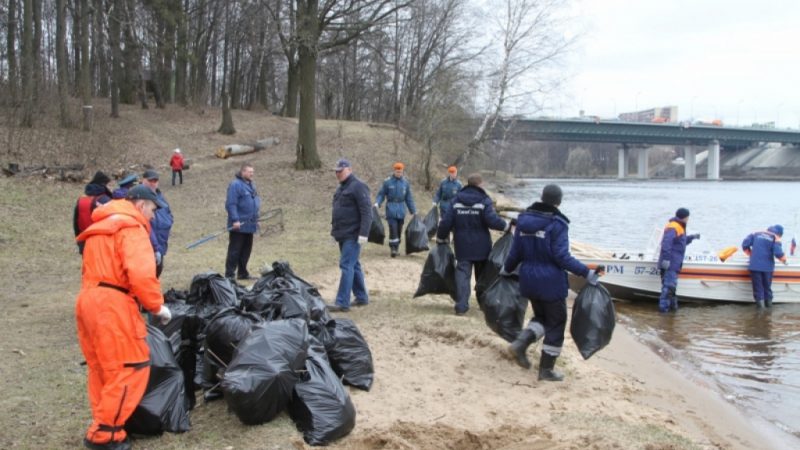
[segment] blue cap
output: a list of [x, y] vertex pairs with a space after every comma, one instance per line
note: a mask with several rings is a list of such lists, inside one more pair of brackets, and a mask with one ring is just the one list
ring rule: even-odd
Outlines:
[[155, 170], [149, 169], [143, 173], [143, 174], [142, 178], [146, 180], [157, 180], [159, 179], [159, 175]]
[[138, 175], [134, 174], [131, 174], [127, 176], [118, 181], [118, 186], [123, 187], [127, 187], [131, 185], [138, 180]]
[[351, 163], [346, 159], [343, 158], [338, 160], [335, 167], [334, 168], [335, 171], [340, 171], [346, 168], [351, 168]]
[[139, 199], [144, 200], [149, 200], [155, 203], [157, 208], [162, 208], [166, 206], [163, 202], [161, 202], [153, 191], [148, 187], [144, 185], [137, 185], [128, 191], [126, 198], [130, 200], [135, 200]]

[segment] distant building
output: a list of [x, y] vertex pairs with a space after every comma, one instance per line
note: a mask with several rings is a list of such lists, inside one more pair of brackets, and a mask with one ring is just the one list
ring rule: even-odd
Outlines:
[[658, 107], [640, 111], [623, 113], [618, 116], [620, 120], [629, 122], [660, 123], [668, 123], [677, 122], [678, 118], [678, 106], [666, 106], [664, 107]]

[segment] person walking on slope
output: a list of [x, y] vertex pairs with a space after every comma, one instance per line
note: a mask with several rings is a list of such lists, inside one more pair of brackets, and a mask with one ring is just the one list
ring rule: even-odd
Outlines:
[[232, 279], [238, 272], [238, 280], [247, 280], [252, 279], [247, 268], [252, 249], [254, 235], [258, 229], [258, 219], [261, 201], [253, 181], [254, 168], [251, 164], [245, 163], [228, 187], [225, 206], [228, 215], [227, 226], [229, 233], [229, 244], [227, 252], [225, 268], [225, 276]]
[[754, 298], [757, 308], [772, 307], [773, 293], [771, 287], [776, 258], [784, 264], [789, 264], [782, 248], [781, 239], [784, 231], [782, 225], [772, 225], [765, 231], [760, 231], [749, 234], [742, 242], [743, 251], [749, 256], [748, 268], [750, 272]]
[[439, 218], [443, 218], [451, 208], [452, 201], [458, 193], [463, 187], [457, 176], [458, 171], [456, 166], [450, 166], [448, 169], [448, 176], [440, 182], [439, 187], [436, 192], [433, 199], [433, 207], [438, 205], [440, 214]]
[[563, 346], [565, 327], [567, 319], [568, 272], [586, 278], [588, 283], [595, 285], [602, 272], [596, 273], [571, 255], [568, 232], [570, 220], [559, 210], [563, 194], [559, 185], [551, 184], [544, 187], [539, 202], [534, 203], [518, 216], [512, 246], [503, 267], [505, 273], [512, 273], [519, 266], [519, 283], [520, 295], [529, 299], [535, 314], [529, 323], [509, 346], [508, 351], [523, 368], [529, 369], [531, 364], [526, 355], [527, 348], [540, 339], [544, 339], [539, 366], [538, 380], [563, 381], [563, 375], [554, 368]]
[[[96, 207], [104, 204], [108, 202], [112, 199], [112, 193], [108, 186], [112, 180], [106, 174], [101, 171], [97, 171], [84, 189], [84, 193], [77, 201], [74, 209], [73, 218], [73, 225], [75, 238], [92, 224], [92, 214]], [[84, 243], [78, 240], [77, 244], [80, 255], [83, 254]]]
[[406, 213], [406, 206], [412, 215], [416, 215], [416, 210], [411, 190], [410, 184], [404, 176], [404, 166], [402, 162], [398, 162], [393, 165], [394, 174], [385, 179], [377, 195], [374, 206], [378, 209], [386, 198], [386, 217], [389, 227], [390, 234], [389, 245], [391, 250], [390, 254], [393, 258], [397, 256], [402, 234], [402, 230]]
[[175, 186], [176, 179], [176, 175], [178, 176], [180, 181], [180, 185], [182, 185], [182, 173], [184, 165], [184, 158], [179, 147], [173, 150], [173, 154], [170, 160], [170, 166], [172, 170], [172, 186]]
[[686, 232], [688, 220], [690, 213], [687, 208], [679, 208], [666, 226], [662, 238], [658, 263], [662, 283], [662, 287], [659, 299], [659, 311], [663, 313], [678, 310], [677, 289], [678, 275], [681, 269], [685, 254], [686, 248], [693, 240], [700, 238], [700, 234], [687, 235]]
[[92, 213], [93, 223], [75, 239], [85, 244], [82, 272], [82, 285], [76, 301], [76, 316], [78, 340], [88, 367], [87, 389], [92, 413], [92, 422], [84, 437], [84, 445], [91, 449], [130, 449], [131, 445], [123, 426], [139, 403], [145, 391], [149, 377], [149, 350], [145, 340], [146, 332], [145, 323], [139, 311], [140, 306], [167, 324], [172, 315], [164, 304], [160, 284], [155, 275], [155, 264], [149, 239], [150, 220], [160, 205], [156, 195], [145, 186], [137, 186], [129, 191], [127, 199], [114, 201]]
[[353, 174], [350, 162], [345, 159], [340, 159], [334, 168], [339, 185], [333, 198], [331, 235], [338, 244], [340, 251], [340, 262], [341, 276], [334, 306], [327, 307], [332, 311], [348, 312], [351, 304], [351, 292], [355, 297], [354, 306], [367, 306], [369, 299], [365, 279], [359, 260], [361, 246], [367, 242], [372, 218], [371, 212], [369, 187]]
[[168, 243], [170, 232], [174, 222], [174, 219], [169, 206], [159, 187], [159, 174], [153, 170], [146, 170], [143, 175], [142, 185], [148, 187], [156, 196], [161, 205], [160, 209], [157, 209], [151, 222], [151, 241], [153, 245], [156, 263], [156, 276], [159, 277], [163, 270], [164, 262], [164, 258], [168, 249]]
[[452, 201], [452, 207], [440, 222], [437, 231], [437, 244], [446, 246], [450, 232], [453, 231], [456, 263], [455, 281], [456, 285], [456, 298], [455, 313], [460, 316], [466, 314], [469, 308], [469, 299], [471, 291], [470, 280], [474, 268], [475, 278], [479, 278], [491, 251], [492, 241], [489, 229], [508, 231], [515, 221], [507, 222], [498, 216], [493, 208], [492, 201], [482, 187], [482, 177], [478, 173], [468, 176], [468, 185], [461, 190]]

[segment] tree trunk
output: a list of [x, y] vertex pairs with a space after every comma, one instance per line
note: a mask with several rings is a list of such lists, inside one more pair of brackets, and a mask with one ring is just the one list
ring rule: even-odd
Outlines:
[[82, 13], [80, 19], [81, 54], [80, 86], [83, 114], [83, 131], [90, 131], [92, 127], [92, 103], [91, 80], [89, 50], [89, 15], [88, 0], [80, 0]]
[[315, 104], [315, 88], [316, 60], [311, 49], [304, 45], [300, 45], [299, 49], [300, 97], [300, 105], [298, 125], [297, 158], [295, 166], [299, 170], [310, 170], [320, 168], [321, 162], [317, 153], [316, 141]]
[[219, 133], [227, 135], [232, 135], [236, 133], [234, 126], [231, 112], [229, 104], [227, 92], [223, 90], [221, 95], [222, 103], [222, 122], [220, 127], [218, 130]]
[[93, 43], [92, 41], [94, 60], [93, 67], [96, 69], [91, 72], [97, 77], [94, 83], [94, 88], [99, 97], [107, 97], [109, 92], [109, 71], [106, 51], [107, 45], [104, 40], [104, 35], [103, 30], [105, 21], [104, 14], [103, 0], [95, 0], [93, 10], [94, 18]]
[[80, 95], [80, 87], [81, 56], [81, 42], [80, 31], [81, 5], [80, 0], [72, 0], [72, 49], [73, 61], [72, 92], [74, 96], [79, 97]]
[[109, 26], [109, 43], [111, 47], [112, 59], [111, 96], [111, 112], [110, 116], [113, 118], [118, 118], [119, 114], [120, 92], [121, 86], [124, 82], [124, 77], [122, 63], [122, 51], [120, 46], [121, 32], [121, 13], [124, 6], [122, 0], [113, 0], [113, 5], [108, 16]]
[[188, 104], [187, 91], [187, 54], [188, 28], [186, 12], [189, 7], [189, 0], [185, 0], [183, 5], [178, 14], [176, 59], [175, 90], [176, 102], [184, 107]]
[[41, 95], [40, 91], [43, 86], [42, 57], [41, 46], [42, 48], [42, 1], [35, 0], [33, 3], [33, 23], [34, 27], [32, 47], [32, 84], [33, 104], [34, 112], [40, 106]]
[[141, 82], [139, 47], [135, 35], [133, 21], [135, 17], [133, 13], [135, 6], [133, 0], [120, 0], [116, 3], [121, 7], [117, 13], [123, 27], [122, 31], [125, 45], [123, 55], [124, 63], [123, 82], [119, 83], [120, 99], [121, 103], [134, 105], [136, 102]]
[[68, 90], [68, 65], [66, 49], [66, 0], [57, 0], [56, 5], [56, 54], [57, 76], [60, 117], [60, 125], [66, 128], [71, 126], [71, 120], [68, 103], [69, 99]]
[[296, 61], [289, 61], [287, 69], [287, 85], [286, 98], [284, 106], [284, 117], [297, 117], [297, 107], [299, 92], [299, 63]]
[[33, 110], [34, 106], [33, 81], [33, 25], [32, 0], [23, 0], [23, 27], [21, 43], [21, 68], [22, 98], [23, 104], [22, 111], [21, 126], [29, 127], [33, 127]]
[[17, 106], [17, 89], [18, 83], [17, 70], [16, 46], [15, 42], [17, 30], [17, 20], [16, 13], [17, 0], [10, 0], [8, 7], [7, 28], [7, 48], [9, 88], [10, 100], [11, 105]]

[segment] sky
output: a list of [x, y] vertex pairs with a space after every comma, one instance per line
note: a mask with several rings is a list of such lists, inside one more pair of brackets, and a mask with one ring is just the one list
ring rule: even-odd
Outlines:
[[547, 102], [544, 114], [563, 117], [576, 116], [582, 108], [587, 114], [611, 118], [620, 113], [660, 106], [676, 105], [680, 120], [703, 120], [718, 119], [731, 126], [775, 121], [780, 128], [800, 128], [800, 33], [796, 30], [800, 16], [800, 0], [575, 0], [573, 4], [574, 23], [570, 24], [570, 33], [581, 32], [577, 48], [569, 55], [565, 67], [568, 77], [558, 95]]

